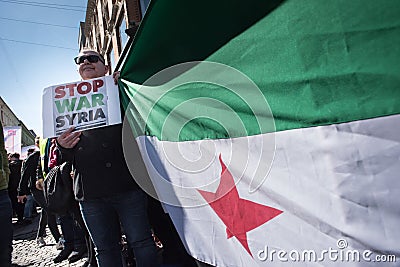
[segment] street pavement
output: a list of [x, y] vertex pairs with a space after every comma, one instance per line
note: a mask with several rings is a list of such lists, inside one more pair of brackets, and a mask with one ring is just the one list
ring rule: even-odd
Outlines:
[[46, 228], [46, 236], [44, 239], [47, 245], [43, 247], [39, 248], [36, 242], [36, 237], [40, 215], [40, 210], [39, 215], [34, 218], [31, 224], [22, 226], [15, 223], [15, 219], [13, 219], [14, 236], [12, 258], [13, 267], [38, 266], [38, 267], [49, 266], [63, 266], [78, 267], [82, 266], [86, 258], [84, 258], [77, 262], [69, 264], [68, 260], [55, 264], [53, 260], [61, 250], [57, 250], [55, 245], [56, 243], [48, 228]]
[[[86, 257], [74, 263], [69, 264], [68, 260], [56, 264], [52, 261], [59, 253], [61, 251], [56, 249], [56, 242], [52, 236], [48, 227], [46, 227], [46, 235], [44, 239], [47, 245], [43, 247], [39, 247], [36, 242], [36, 238], [40, 216], [40, 209], [39, 214], [33, 218], [32, 223], [27, 225], [16, 225], [16, 218], [13, 218], [13, 225], [14, 233], [12, 259], [12, 267], [19, 267], [33, 266], [42, 267], [46, 266], [75, 267], [79, 267], [83, 265], [87, 258]], [[175, 265], [161, 265], [164, 267], [172, 267]], [[205, 264], [198, 264], [198, 266], [212, 266]], [[133, 264], [125, 266], [135, 266]], [[61, 233], [61, 229], [59, 225], [60, 234]]]

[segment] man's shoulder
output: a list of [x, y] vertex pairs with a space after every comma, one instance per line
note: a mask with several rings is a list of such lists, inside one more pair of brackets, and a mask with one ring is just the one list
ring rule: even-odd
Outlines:
[[36, 151], [34, 152], [26, 158], [26, 162], [38, 161], [36, 160], [38, 160], [40, 156], [40, 152], [38, 151]]
[[19, 168], [22, 164], [22, 160], [14, 160], [9, 163], [10, 166], [14, 166], [18, 167], [19, 165]]

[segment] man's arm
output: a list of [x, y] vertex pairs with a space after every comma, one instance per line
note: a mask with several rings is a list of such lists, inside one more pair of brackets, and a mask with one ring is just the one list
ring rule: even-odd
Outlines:
[[35, 187], [39, 190], [43, 190], [43, 185], [44, 177], [43, 173], [42, 166], [39, 161], [39, 163], [36, 170], [36, 182]]
[[35, 154], [31, 154], [25, 161], [22, 166], [21, 173], [21, 178], [18, 189], [18, 194], [19, 196], [23, 196], [29, 194], [29, 180], [33, 174], [34, 175], [36, 176], [36, 167], [39, 161], [38, 152], [35, 152]]
[[17, 189], [18, 193], [17, 198], [19, 203], [25, 203], [27, 193], [29, 189], [28, 188], [28, 181], [29, 177], [27, 177], [26, 167], [27, 165], [27, 158], [23, 163], [21, 169], [21, 178]]

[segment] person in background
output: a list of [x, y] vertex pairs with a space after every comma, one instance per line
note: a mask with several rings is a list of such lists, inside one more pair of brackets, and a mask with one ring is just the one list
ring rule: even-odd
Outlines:
[[0, 266], [5, 267], [10, 267], [11, 265], [12, 241], [13, 237], [12, 218], [12, 207], [7, 188], [8, 188], [9, 177], [10, 171], [8, 163], [7, 153], [5, 149], [4, 142], [3, 127], [0, 120], [0, 130], [1, 134], [0, 147]]
[[24, 203], [19, 203], [17, 197], [18, 193], [17, 189], [21, 178], [21, 172], [22, 162], [20, 159], [20, 155], [17, 153], [12, 153], [9, 157], [9, 162], [10, 174], [9, 178], [8, 191], [10, 199], [12, 204], [13, 210], [17, 217], [17, 224], [22, 226], [25, 222], [24, 221], [24, 207], [25, 207]]
[[[88, 250], [87, 247], [92, 248], [88, 234], [80, 214], [78, 207], [74, 205], [68, 213], [58, 214], [64, 241], [64, 246], [58, 255], [53, 259], [54, 263], [59, 263], [67, 259], [71, 263], [75, 262], [81, 259]], [[37, 171], [37, 177], [36, 188], [39, 190], [43, 190], [44, 180], [51, 169], [62, 164], [63, 162], [59, 151], [57, 147], [55, 138], [49, 138], [42, 141], [40, 146], [41, 158], [41, 164]], [[71, 186], [70, 191], [74, 190]], [[90, 256], [89, 258], [87, 262], [90, 262]], [[89, 252], [90, 255], [91, 250]]]
[[[138, 186], [130, 174], [123, 155], [122, 144], [122, 124], [82, 131], [75, 131], [72, 127], [57, 138], [57, 143], [63, 157], [72, 163], [75, 169], [74, 186], [75, 197], [80, 203], [80, 208], [84, 219], [95, 246], [97, 262], [100, 267], [118, 267], [123, 266], [120, 243], [121, 235], [121, 224], [129, 244], [134, 252], [137, 267], [147, 267], [158, 266], [156, 249], [147, 215], [147, 196]], [[87, 80], [105, 76], [110, 68], [105, 64], [105, 60], [97, 51], [84, 49], [75, 59], [82, 80]]]
[[[31, 223], [33, 215], [33, 211], [35, 208], [35, 202], [32, 195], [30, 191], [29, 191], [26, 196], [22, 204], [24, 204], [24, 219], [23, 223], [24, 225], [29, 224]], [[27, 152], [27, 157], [24, 161], [23, 159], [21, 170], [24, 168], [25, 164], [26, 161], [29, 156], [30, 155], [35, 152], [35, 149], [33, 148], [29, 148]]]
[[[50, 231], [54, 238], [57, 246], [61, 246], [61, 235], [58, 229], [56, 219], [56, 215], [51, 213], [47, 212], [46, 204], [43, 192], [36, 188], [37, 175], [37, 171], [40, 166], [40, 151], [36, 151], [28, 156], [23, 165], [21, 173], [21, 178], [18, 190], [18, 201], [22, 203], [25, 201], [27, 196], [30, 192], [38, 205], [42, 208], [37, 236], [36, 240], [39, 247], [45, 246], [46, 244], [43, 238], [45, 234], [46, 226], [48, 224]], [[39, 142], [40, 138], [37, 138], [35, 143], [39, 148]]]

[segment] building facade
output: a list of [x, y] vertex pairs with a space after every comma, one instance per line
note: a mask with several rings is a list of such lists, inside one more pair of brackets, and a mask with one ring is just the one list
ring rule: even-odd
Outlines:
[[118, 69], [122, 62], [120, 62], [127, 50], [149, 4], [150, 0], [88, 0], [87, 4], [85, 22], [80, 22], [79, 39], [79, 47], [81, 51], [84, 48], [94, 49], [103, 55], [108, 65], [111, 66], [109, 75]]
[[34, 145], [35, 137], [35, 133], [28, 129], [22, 121], [18, 119], [18, 118], [11, 109], [0, 96], [0, 117], [3, 127], [12, 126], [20, 126], [22, 131], [21, 138], [21, 142], [22, 146], [29, 146]]

